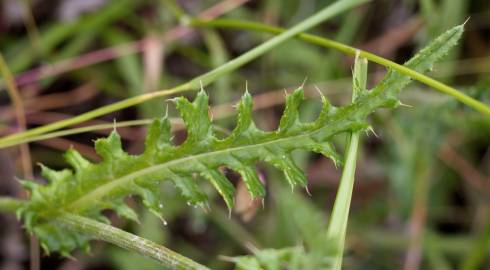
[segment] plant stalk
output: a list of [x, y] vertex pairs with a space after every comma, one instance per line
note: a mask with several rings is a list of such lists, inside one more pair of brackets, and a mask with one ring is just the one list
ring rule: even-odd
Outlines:
[[61, 216], [54, 221], [70, 230], [86, 234], [93, 238], [114, 244], [129, 251], [135, 252], [144, 256], [155, 260], [170, 269], [183, 270], [208, 270], [210, 269], [163, 246], [157, 244], [149, 240], [127, 232], [110, 225], [98, 222], [94, 220], [77, 215], [66, 213]]
[[[157, 261], [170, 269], [187, 270], [207, 270], [210, 269], [197, 263], [192, 260], [177, 253], [163, 246], [157, 244], [149, 240], [127, 232], [107, 224], [101, 223], [94, 220], [77, 215], [67, 213], [58, 217], [52, 222], [56, 222], [67, 229], [85, 234], [94, 239], [105, 241], [116, 245], [127, 250], [132, 251]], [[13, 198], [0, 196], [0, 213], [15, 213], [26, 201]]]
[[0, 196], [0, 213], [14, 213], [23, 205], [24, 201], [10, 197], [8, 197]]
[[[429, 233], [425, 233], [424, 238], [425, 242], [431, 242], [435, 248], [446, 254], [454, 255], [458, 256], [471, 253], [472, 247], [477, 239], [460, 236], [446, 236]], [[397, 250], [405, 250], [409, 244], [409, 238], [403, 234], [399, 234], [389, 231], [380, 231], [363, 228], [363, 232], [358, 231], [356, 237], [360, 237], [364, 241], [380, 248], [385, 248]], [[0, 196], [0, 213], [15, 213], [17, 209], [23, 205], [24, 201], [10, 197]]]
[[[300, 33], [296, 37], [307, 42], [317, 45], [337, 50], [345, 54], [354, 56], [359, 50], [359, 56], [386, 67], [390, 68], [410, 77], [436, 90], [451, 96], [457, 100], [490, 117], [490, 107], [483, 103], [463, 93], [452, 87], [438, 81], [430, 77], [413, 70], [402, 65], [374, 54], [360, 50], [342, 43], [329, 39], [310, 34]], [[192, 26], [199, 27], [226, 28], [251, 30], [261, 32], [267, 32], [273, 34], [278, 34], [283, 33], [285, 29], [260, 23], [230, 19], [219, 19], [210, 21], [195, 19], [191, 23]]]
[[[360, 131], [350, 133], [346, 149], [346, 158], [343, 170], [332, 213], [330, 223], [327, 230], [327, 237], [333, 245], [333, 249], [329, 255], [333, 256], [333, 262], [332, 269], [337, 270], [341, 269], [344, 246], [348, 220], [350, 206], [352, 195], [356, 165], [357, 156], [360, 138]], [[354, 102], [361, 91], [366, 91], [367, 71], [368, 62], [365, 58], [361, 58], [357, 53], [354, 66], [352, 101]]]
[[242, 55], [211, 71], [195, 78], [188, 82], [169, 89], [161, 90], [129, 98], [82, 114], [75, 117], [32, 129], [19, 133], [0, 138], [0, 147], [4, 147], [7, 143], [11, 144], [23, 139], [42, 134], [86, 121], [109, 113], [130, 107], [156, 98], [163, 97], [187, 91], [196, 90], [213, 82], [218, 78], [223, 75], [237, 69], [281, 44], [292, 37], [313, 27], [324, 21], [370, 0], [340, 0], [324, 8], [317, 13], [301, 22], [290, 29], [274, 37]]

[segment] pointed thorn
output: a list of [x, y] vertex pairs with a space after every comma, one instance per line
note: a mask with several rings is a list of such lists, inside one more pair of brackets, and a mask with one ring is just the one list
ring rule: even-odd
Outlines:
[[202, 203], [199, 204], [199, 205], [203, 212], [207, 214], [211, 212], [211, 208], [209, 204], [206, 202]]
[[163, 217], [161, 214], [157, 214], [159, 215], [156, 215], [160, 220], [163, 224], [165, 226], [169, 225], [168, 224], [168, 223]]
[[357, 49], [356, 49], [355, 53], [355, 57], [357, 60], [360, 56], [361, 50]]
[[315, 84], [313, 86], [317, 91], [319, 95], [322, 99], [322, 101], [325, 100], [325, 97], [323, 93], [319, 87]]
[[223, 261], [232, 263], [236, 263], [238, 262], [237, 259], [236, 259], [233, 257], [228, 256], [224, 255], [219, 255], [218, 258]]
[[61, 252], [62, 256], [68, 259], [76, 262], [78, 261], [77, 258], [66, 252], [62, 252], [62, 254]]
[[300, 88], [303, 88], [305, 85], [307, 81], [308, 77], [306, 75], [301, 85], [300, 84]]
[[405, 104], [400, 101], [397, 103], [401, 106], [411, 108], [415, 108], [411, 105]]
[[167, 120], [169, 113], [169, 107], [167, 102], [166, 106], [164, 118], [166, 118]]
[[[176, 103], [178, 98], [179, 97], [174, 97], [176, 98], [170, 98], [165, 101], [169, 102]], [[168, 107], [168, 104], [167, 105]]]
[[249, 242], [247, 242], [246, 244], [245, 242], [245, 247], [250, 250], [253, 254], [257, 254], [260, 251], [256, 246]]
[[374, 134], [376, 138], [380, 139], [379, 138], [379, 137], [372, 127], [369, 127], [367, 130], [367, 132], [370, 132]]
[[116, 132], [117, 130], [116, 118], [114, 118], [113, 121], [113, 132]]
[[467, 22], [470, 20], [470, 16], [469, 15], [467, 19], [466, 19], [462, 25], [464, 26], [462, 27], [465, 27]]
[[201, 91], [204, 91], [204, 87], [202, 81], [203, 80], [199, 80], [200, 85], [201, 89]]
[[306, 191], [309, 196], [312, 197], [312, 195], [309, 190], [307, 185], [306, 184], [305, 189]]

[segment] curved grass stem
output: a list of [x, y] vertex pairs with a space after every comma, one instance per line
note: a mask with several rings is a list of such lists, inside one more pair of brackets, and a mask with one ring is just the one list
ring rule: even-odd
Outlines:
[[326, 7], [298, 24], [290, 29], [281, 33], [258, 46], [250, 50], [242, 55], [211, 71], [195, 78], [188, 82], [170, 89], [162, 90], [129, 98], [82, 114], [75, 117], [32, 129], [19, 133], [0, 138], [0, 147], [34, 136], [39, 135], [83, 122], [109, 113], [130, 107], [156, 98], [163, 97], [192, 90], [196, 90], [213, 82], [221, 76], [239, 68], [281, 44], [300, 33], [305, 31], [315, 26], [324, 21], [370, 0], [340, 0]]
[[[376, 63], [395, 70], [436, 90], [451, 96], [472, 108], [490, 117], [490, 107], [479, 101], [461, 92], [454, 88], [425, 75], [392, 61], [371, 53], [363, 51], [336, 41], [310, 34], [300, 33], [296, 37], [307, 42], [317, 45], [337, 50], [345, 54], [354, 56], [359, 50], [359, 56]], [[246, 21], [229, 19], [220, 19], [209, 21], [195, 19], [191, 21], [191, 25], [197, 27], [229, 28], [234, 29], [242, 29], [275, 34], [283, 33], [285, 29], [260, 23]]]

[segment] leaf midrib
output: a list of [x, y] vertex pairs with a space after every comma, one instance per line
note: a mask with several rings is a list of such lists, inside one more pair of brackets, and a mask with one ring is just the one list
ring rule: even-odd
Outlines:
[[136, 171], [99, 186], [77, 200], [70, 204], [66, 207], [67, 211], [80, 211], [85, 209], [88, 204], [98, 200], [119, 186], [126, 184], [135, 179], [142, 176], [182, 163], [209, 157], [221, 155], [227, 153], [260, 147], [267, 145], [274, 144], [282, 142], [306, 137], [310, 137], [324, 128], [322, 127], [317, 130], [302, 134], [255, 144], [240, 146], [209, 152], [188, 156], [152, 166]]

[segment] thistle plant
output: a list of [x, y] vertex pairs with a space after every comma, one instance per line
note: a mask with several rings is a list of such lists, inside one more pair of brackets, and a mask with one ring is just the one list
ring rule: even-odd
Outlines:
[[[166, 266], [181, 269], [206, 269], [206, 267], [154, 243], [110, 226], [110, 221], [101, 211], [110, 209], [126, 220], [138, 221], [138, 215], [126, 202], [127, 197], [136, 196], [154, 214], [166, 222], [160, 211], [166, 203], [161, 191], [161, 183], [167, 181], [173, 184], [189, 204], [206, 208], [208, 199], [201, 187], [201, 181], [207, 181], [220, 194], [229, 210], [233, 208], [235, 187], [222, 171], [225, 167], [239, 174], [252, 198], [266, 197], [266, 190], [257, 173], [256, 166], [259, 161], [280, 169], [291, 188], [307, 186], [307, 177], [295, 163], [291, 153], [296, 150], [315, 152], [333, 160], [343, 171], [329, 226], [321, 237], [326, 246], [320, 252], [298, 247], [257, 251], [255, 255], [233, 259], [239, 269], [281, 269], [287, 265], [289, 269], [340, 269], [341, 265], [353, 186], [357, 152], [362, 132], [370, 128], [368, 117], [379, 108], [393, 109], [400, 105], [398, 94], [415, 78], [446, 92], [482, 112], [488, 112], [488, 107], [422, 74], [431, 70], [434, 63], [444, 57], [457, 43], [463, 32], [463, 25], [457, 26], [444, 33], [402, 66], [368, 53], [313, 36], [300, 33], [326, 19], [364, 1], [338, 1], [337, 3], [273, 39], [220, 67], [187, 83], [172, 89], [134, 98], [110, 105], [68, 120], [0, 139], [1, 147], [16, 145], [51, 131], [155, 98], [193, 89], [200, 88], [192, 102], [181, 96], [172, 99], [186, 127], [187, 137], [182, 144], [174, 144], [169, 116], [154, 120], [149, 127], [145, 142], [145, 149], [140, 155], [131, 155], [124, 150], [116, 128], [109, 136], [95, 141], [95, 150], [102, 160], [94, 164], [72, 148], [63, 155], [72, 168], [56, 171], [41, 164], [42, 175], [49, 183], [41, 184], [28, 180], [21, 181], [22, 185], [29, 193], [29, 197], [23, 201], [7, 198], [0, 199], [0, 210], [16, 212], [28, 232], [37, 237], [46, 253], [57, 252], [68, 257], [77, 247], [88, 251], [90, 239], [104, 240], [154, 259]], [[253, 98], [246, 90], [236, 106], [236, 126], [224, 139], [215, 134], [215, 128], [209, 113], [209, 96], [203, 88], [224, 74], [241, 66], [293, 36], [337, 49], [349, 54], [356, 53], [353, 84], [353, 98], [351, 104], [335, 107], [325, 96], [321, 97], [322, 110], [314, 121], [304, 122], [299, 119], [299, 109], [304, 97], [303, 88], [299, 87], [286, 97], [285, 108], [277, 130], [265, 131], [258, 128], [253, 120]], [[370, 90], [366, 89], [368, 59], [386, 65], [389, 69], [383, 80]], [[333, 148], [332, 139], [339, 134], [348, 134], [349, 140], [343, 157]], [[220, 23], [193, 21], [194, 26], [219, 27]], [[255, 30], [272, 30], [255, 26]]]

